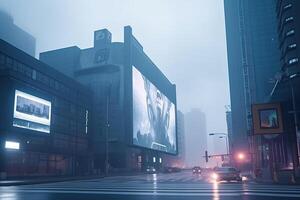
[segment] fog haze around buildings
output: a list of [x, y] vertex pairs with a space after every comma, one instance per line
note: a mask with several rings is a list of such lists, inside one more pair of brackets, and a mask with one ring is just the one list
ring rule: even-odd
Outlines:
[[217, 0], [166, 1], [154, 0], [150, 1], [130, 0], [116, 0], [104, 1], [92, 0], [86, 1], [56, 0], [48, 0], [44, 1], [32, 0], [21, 1], [13, 0], [3, 0], [0, 4], [0, 9], [12, 16], [15, 24], [36, 38], [36, 58], [40, 52], [76, 45], [83, 49], [92, 46], [93, 31], [103, 28], [109, 29], [113, 34], [113, 41], [123, 41], [123, 26], [131, 25], [135, 35], [143, 45], [146, 53], [151, 57], [154, 62], [171, 81], [177, 85], [177, 94], [178, 108], [185, 113], [194, 108], [198, 108], [206, 114], [207, 132], [227, 132], [224, 105], [229, 104], [228, 78], [223, 1]]

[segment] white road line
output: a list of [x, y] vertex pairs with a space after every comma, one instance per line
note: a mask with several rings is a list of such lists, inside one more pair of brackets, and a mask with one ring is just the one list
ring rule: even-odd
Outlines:
[[[47, 190], [63, 190], [68, 191], [66, 190], [73, 191], [106, 191], [127, 192], [167, 192], [194, 193], [204, 192], [209, 193], [209, 192], [214, 193], [229, 193], [234, 192], [245, 193], [249, 192], [256, 193], [269, 193], [276, 194], [287, 193], [300, 194], [300, 190], [278, 190], [274, 191], [259, 189], [211, 189], [213, 188], [207, 189], [178, 189], [180, 188], [175, 189], [171, 189], [151, 188], [94, 188], [90, 189], [86, 188], [80, 188], [72, 187], [74, 188], [62, 187], [41, 187], [39, 188], [29, 188], [17, 189], [13, 189], [10, 191], [23, 190], [28, 190], [26, 191], [36, 190], [40, 191]], [[5, 190], [8, 191], [10, 190]]]
[[[132, 185], [124, 184], [125, 185], [120, 185], [120, 184], [112, 186], [108, 184], [90, 184], [78, 185], [80, 184], [67, 185], [63, 184], [59, 185], [51, 184], [53, 185], [47, 184], [43, 184], [45, 185], [36, 185], [24, 186], [20, 186], [20, 188], [30, 188], [28, 189], [37, 188], [46, 188], [44, 187], [51, 188], [81, 188], [104, 188], [129, 189], [134, 188], [132, 189], [141, 188], [153, 188], [153, 184], [141, 185], [136, 184]], [[286, 191], [300, 191], [300, 187], [256, 187], [248, 186], [244, 187], [240, 185], [236, 185], [235, 187], [231, 186], [230, 187], [219, 185], [218, 184], [218, 188], [219, 190], [226, 189], [233, 189], [238, 190], [236, 189], [251, 190], [263, 190], [274, 191], [272, 190], [279, 191], [277, 190]], [[214, 188], [210, 185], [195, 186], [191, 187], [186, 185], [176, 185], [174, 188], [174, 184], [163, 184], [159, 185], [158, 183], [157, 187], [161, 189], [171, 189], [176, 190], [180, 189], [185, 190], [189, 189], [193, 190], [202, 189], [212, 189]]]
[[[93, 191], [63, 190], [15, 190], [14, 193], [18, 192], [29, 193], [39, 193], [43, 192], [48, 193], [63, 193], [84, 194], [97, 194], [118, 195], [135, 195], [156, 196], [207, 196], [211, 197], [230, 196], [245, 196], [243, 195], [250, 196], [265, 196], [272, 197], [270, 196], [283, 197], [295, 197], [300, 198], [300, 194], [278, 194], [266, 193], [248, 192], [244, 192], [224, 193], [215, 192], [217, 193], [210, 192], [206, 193], [207, 192], [195, 193], [187, 193], [171, 192], [173, 193], [168, 192], [164, 193], [156, 192], [136, 192], [120, 191], [122, 192], [114, 191]], [[4, 195], [7, 195], [7, 191], [6, 194]]]

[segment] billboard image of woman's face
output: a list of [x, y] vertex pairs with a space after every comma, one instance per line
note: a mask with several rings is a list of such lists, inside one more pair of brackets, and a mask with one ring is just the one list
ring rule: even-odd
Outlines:
[[133, 66], [133, 135], [133, 144], [144, 147], [162, 151], [170, 153], [176, 153], [176, 136], [175, 113], [175, 105], [155, 86], [144, 76], [135, 68]]

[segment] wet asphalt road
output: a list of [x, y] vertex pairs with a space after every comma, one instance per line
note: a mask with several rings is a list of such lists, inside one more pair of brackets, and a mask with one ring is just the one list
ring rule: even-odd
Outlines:
[[132, 176], [124, 176], [110, 177], [98, 179], [42, 184], [18, 186], [6, 186], [0, 187], [0, 200], [53, 200], [66, 199], [75, 200], [79, 199], [90, 200], [108, 199], [119, 200], [158, 200], [162, 199], [167, 200], [190, 200], [188, 199], [206, 200], [210, 199], [215, 200], [225, 199], [226, 200], [234, 200], [238, 199], [249, 200], [274, 200], [279, 199], [283, 200], [294, 199], [300, 199], [300, 187], [296, 186], [265, 184], [258, 184], [254, 182], [234, 183], [220, 182], [222, 183], [213, 183], [200, 176], [193, 175], [189, 172], [179, 172], [181, 173], [163, 174], [155, 174]]

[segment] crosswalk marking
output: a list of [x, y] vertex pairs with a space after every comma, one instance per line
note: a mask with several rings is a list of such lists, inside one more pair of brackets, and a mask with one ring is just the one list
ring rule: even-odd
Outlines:
[[[174, 191], [163, 191], [157, 190], [141, 191], [137, 190], [131, 191], [125, 191], [127, 190], [122, 191], [113, 189], [114, 190], [103, 190], [99, 189], [91, 190], [80, 190], [76, 189], [76, 190], [54, 189], [48, 190], [50, 189], [29, 189], [29, 187], [26, 191], [26, 189], [22, 189], [14, 190], [15, 194], [16, 192], [33, 193], [39, 193], [43, 192], [48, 193], [61, 193], [84, 194], [99, 194], [122, 195], [145, 195], [150, 196], [148, 195], [154, 196], [152, 195], [159, 196], [241, 196], [245, 195], [250, 196], [266, 196], [289, 197], [295, 197], [299, 198], [300, 197], [300, 193], [284, 193], [264, 192], [252, 191], [254, 192], [248, 191], [226, 191], [228, 192], [220, 191], [202, 191], [196, 192], [186, 191], [184, 192], [180, 190]], [[5, 197], [1, 195], [0, 193], [0, 197]], [[7, 194], [3, 194], [6, 195], [7, 197]]]
[[109, 177], [100, 179], [52, 183], [33, 185], [28, 185], [13, 187], [0, 187], [0, 198], [8, 198], [15, 193], [50, 193], [73, 194], [91, 194], [114, 195], [136, 195], [159, 196], [206, 196], [211, 197], [232, 196], [251, 196], [274, 197], [280, 197], [285, 198], [287, 197], [300, 198], [300, 187], [296, 186], [291, 186], [244, 183], [222, 183], [218, 184], [205, 182], [200, 176], [189, 176], [186, 174], [177, 175], [171, 174], [169, 175], [162, 175], [155, 177], [158, 179], [153, 179], [151, 175], [132, 176], [122, 177]]

